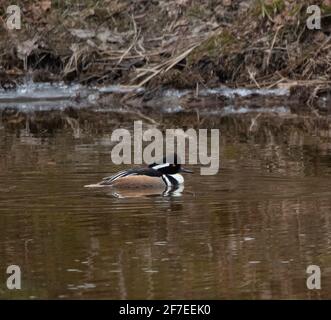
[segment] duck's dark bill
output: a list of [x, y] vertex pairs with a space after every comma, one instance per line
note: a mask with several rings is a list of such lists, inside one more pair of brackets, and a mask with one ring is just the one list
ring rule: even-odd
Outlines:
[[188, 169], [186, 169], [182, 167], [180, 171], [186, 173], [194, 173], [194, 172]]

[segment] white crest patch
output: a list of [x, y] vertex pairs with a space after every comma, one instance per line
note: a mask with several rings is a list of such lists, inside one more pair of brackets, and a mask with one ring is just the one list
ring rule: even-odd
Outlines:
[[184, 179], [182, 175], [180, 174], [171, 174], [173, 175], [168, 175], [170, 176], [176, 180], [178, 184], [182, 184], [184, 183]]
[[156, 165], [152, 167], [155, 171], [156, 170], [170, 166], [169, 165], [169, 163], [166, 163], [162, 164]]

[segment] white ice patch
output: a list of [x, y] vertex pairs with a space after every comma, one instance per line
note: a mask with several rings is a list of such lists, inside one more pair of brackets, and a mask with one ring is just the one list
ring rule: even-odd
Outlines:
[[289, 90], [285, 88], [267, 89], [262, 88], [260, 89], [237, 88], [214, 88], [212, 89], [205, 89], [200, 91], [199, 94], [204, 95], [213, 95], [217, 94], [231, 98], [233, 98], [237, 96], [242, 97], [246, 97], [254, 94], [264, 96], [269, 96], [267, 95], [276, 96], [285, 96], [289, 94]]

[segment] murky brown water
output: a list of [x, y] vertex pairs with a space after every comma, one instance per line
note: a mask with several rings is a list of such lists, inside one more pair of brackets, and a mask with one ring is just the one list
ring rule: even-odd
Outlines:
[[[153, 196], [119, 199], [98, 190], [83, 189], [83, 185], [96, 182], [102, 177], [123, 169], [111, 163], [107, 136], [74, 138], [70, 133], [60, 133], [42, 138], [26, 134], [12, 134], [0, 128], [0, 298], [43, 298], [177, 299], [280, 298], [331, 298], [331, 146], [311, 137], [302, 137], [293, 143], [248, 140], [242, 143], [223, 138], [221, 142], [221, 169], [218, 175], [210, 176], [191, 175], [186, 177], [185, 190], [181, 196]], [[22, 267], [22, 290], [10, 291], [6, 289], [6, 267], [12, 263]], [[314, 292], [306, 288], [306, 267], [311, 264], [320, 265], [322, 272], [322, 290]]]

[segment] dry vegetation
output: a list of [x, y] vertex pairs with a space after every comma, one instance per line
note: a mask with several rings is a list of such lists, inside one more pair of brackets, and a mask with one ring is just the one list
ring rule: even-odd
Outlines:
[[[6, 16], [5, 9], [12, 2], [5, 0], [0, 2], [0, 60], [0, 84], [12, 86], [28, 71], [36, 81], [62, 80], [86, 83], [114, 83], [129, 86], [144, 86], [157, 87], [161, 85], [180, 88], [193, 88], [198, 84], [202, 86], [218, 86], [225, 84], [232, 86], [268, 87], [283, 86], [307, 86], [313, 89], [307, 99], [312, 99], [319, 94], [329, 91], [331, 80], [331, 16], [331, 0], [310, 1], [262, 0], [211, 0], [207, 1], [185, 0], [154, 1], [150, 0], [101, 0], [97, 1], [57, 0], [17, 1], [22, 9], [22, 30], [7, 31], [5, 22]], [[307, 10], [308, 4], [318, 4], [322, 11], [322, 29], [313, 31], [306, 28]]]

